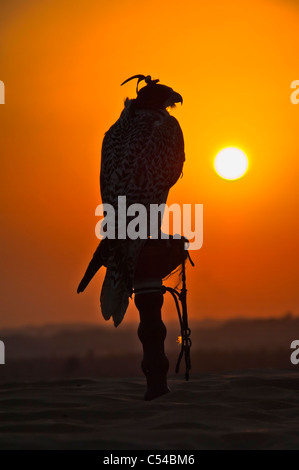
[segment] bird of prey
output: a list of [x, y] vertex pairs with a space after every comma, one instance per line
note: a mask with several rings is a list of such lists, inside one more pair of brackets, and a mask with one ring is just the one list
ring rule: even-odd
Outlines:
[[[161, 204], [166, 203], [169, 190], [181, 176], [185, 158], [183, 133], [177, 120], [169, 114], [167, 108], [174, 107], [176, 103], [183, 102], [181, 95], [168, 86], [160, 84], [158, 80], [152, 80], [150, 76], [136, 75], [122, 83], [122, 85], [133, 79], [138, 79], [135, 99], [126, 99], [124, 108], [119, 118], [106, 133], [103, 140], [102, 148], [100, 182], [102, 200], [103, 204], [111, 204], [115, 209], [117, 218], [118, 196], [126, 196], [126, 207], [136, 203], [144, 205], [148, 211], [151, 204]], [[103, 240], [106, 244], [106, 262], [107, 270], [101, 293], [101, 308], [103, 316], [108, 321], [112, 316], [115, 326], [119, 326], [127, 309], [132, 290], [135, 269], [137, 264], [138, 256], [145, 240], [138, 239], [134, 240], [117, 238], [117, 226], [115, 240]], [[97, 269], [96, 264], [98, 249], [81, 283], [77, 292], [82, 292]], [[138, 84], [144, 80], [146, 85], [138, 91]]]

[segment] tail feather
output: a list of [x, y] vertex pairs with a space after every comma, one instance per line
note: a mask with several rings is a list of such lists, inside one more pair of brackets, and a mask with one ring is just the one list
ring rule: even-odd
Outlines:
[[129, 297], [132, 295], [134, 274], [139, 253], [146, 240], [141, 239], [133, 240], [128, 239], [122, 240], [114, 240], [104, 239], [98, 246], [78, 287], [77, 292], [83, 292], [91, 280], [103, 265], [107, 267], [106, 275], [102, 287], [100, 299], [101, 310], [104, 318], [108, 321], [112, 316], [115, 326], [119, 325], [123, 319], [129, 304]]
[[105, 238], [104, 240], [100, 242], [93, 256], [79, 285], [77, 289], [78, 294], [84, 291], [92, 279], [101, 267], [106, 264], [107, 255], [108, 249], [108, 242]]
[[112, 316], [115, 327], [119, 325], [123, 319], [129, 304], [129, 293], [124, 283], [123, 282], [115, 284], [114, 280], [114, 276], [113, 269], [108, 268], [106, 274], [103, 284], [100, 299], [101, 308], [102, 314], [105, 320], [109, 320]]

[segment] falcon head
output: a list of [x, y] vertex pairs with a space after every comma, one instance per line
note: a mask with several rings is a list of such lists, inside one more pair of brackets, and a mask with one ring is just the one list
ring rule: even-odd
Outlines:
[[[163, 110], [169, 107], [175, 107], [176, 103], [183, 103], [183, 99], [181, 95], [169, 87], [164, 85], [158, 84], [159, 80], [152, 80], [150, 76], [136, 75], [123, 82], [122, 85], [135, 78], [138, 79], [136, 91], [137, 91], [137, 97], [134, 101], [135, 106], [140, 109], [152, 109]], [[146, 86], [138, 90], [138, 86], [140, 81], [145, 80]]]

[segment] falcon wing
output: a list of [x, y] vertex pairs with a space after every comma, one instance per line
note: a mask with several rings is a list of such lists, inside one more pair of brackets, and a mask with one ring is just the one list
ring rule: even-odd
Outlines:
[[117, 197], [121, 195], [127, 197], [127, 206], [136, 203], [147, 205], [151, 203], [158, 203], [166, 202], [163, 198], [181, 175], [184, 161], [185, 160], [183, 135], [178, 121], [166, 112], [161, 113], [145, 111], [134, 112], [132, 117], [124, 125], [121, 117], [110, 129], [106, 134], [103, 142], [102, 151], [101, 174], [101, 191], [103, 203], [110, 203], [117, 209]]
[[[142, 204], [148, 209], [151, 204], [160, 204], [166, 202], [169, 189], [173, 186], [181, 174], [185, 158], [183, 134], [177, 120], [165, 111], [134, 110], [131, 103], [127, 103], [119, 119], [108, 131], [103, 139], [100, 183], [101, 185], [102, 202], [111, 204], [115, 210], [117, 224], [118, 216], [118, 196], [126, 196], [126, 207], [136, 203]], [[116, 326], [121, 322], [128, 305], [128, 297], [131, 293], [134, 273], [140, 250], [145, 240], [121, 240], [111, 240], [110, 247], [110, 256], [106, 275], [101, 294], [101, 305], [104, 318], [108, 319], [112, 316]]]

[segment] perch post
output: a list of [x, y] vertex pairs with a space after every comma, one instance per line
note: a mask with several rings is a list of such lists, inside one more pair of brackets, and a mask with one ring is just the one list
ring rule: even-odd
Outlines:
[[164, 343], [167, 332], [166, 328], [162, 320], [161, 311], [163, 303], [163, 292], [162, 279], [168, 275], [187, 258], [187, 251], [184, 250], [184, 239], [175, 239], [171, 238], [168, 240], [157, 240], [149, 239], [146, 243], [141, 252], [135, 274], [134, 282], [135, 304], [139, 312], [140, 318], [140, 324], [138, 330], [138, 335], [143, 347], [143, 352], [142, 369], [147, 381], [147, 391], [144, 397], [148, 401], [170, 392], [167, 383], [167, 374], [169, 366], [169, 362], [165, 354], [164, 347]]

